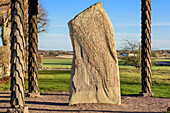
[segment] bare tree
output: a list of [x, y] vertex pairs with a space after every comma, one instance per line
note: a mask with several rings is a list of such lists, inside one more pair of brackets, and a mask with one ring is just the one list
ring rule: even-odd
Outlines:
[[[1, 35], [3, 46], [10, 46], [10, 42], [11, 38], [10, 39], [11, 27], [11, 19], [10, 21], [11, 10], [10, 5], [11, 1], [9, 0], [0, 0], [0, 23], [1, 31]], [[24, 31], [25, 47], [25, 69], [27, 72], [28, 68], [28, 15], [27, 17], [28, 13], [28, 0], [24, 0]], [[38, 33], [40, 33], [46, 31], [48, 24], [47, 13], [45, 9], [41, 4], [38, 7], [39, 12], [38, 15]], [[11, 68], [7, 69], [9, 70]], [[9, 67], [11, 66], [7, 66]]]
[[123, 59], [125, 62], [125, 64], [132, 65], [136, 67], [137, 68], [141, 68], [141, 47], [140, 43], [136, 41], [126, 40], [125, 41], [124, 53], [125, 51], [126, 53], [131, 55], [123, 57]]
[[10, 67], [11, 69], [10, 60], [10, 54], [8, 55], [5, 54], [7, 53], [11, 53], [10, 50], [10, 43], [11, 37], [10, 39], [11, 27], [11, 15], [10, 2], [11, 4], [10, 0], [1, 0], [0, 3], [1, 4], [0, 7], [0, 21], [1, 33], [2, 43], [4, 47], [1, 47], [5, 50], [7, 51], [5, 52], [4, 52], [0, 55], [4, 56], [8, 56], [2, 59], [7, 62], [3, 62], [2, 64], [3, 69], [4, 68], [6, 74], [5, 75], [5, 76], [9, 76], [10, 74]]
[[[10, 52], [10, 47], [11, 35], [10, 37], [11, 31], [11, 6], [10, 8], [11, 1], [9, 0], [1, 0], [0, 3], [1, 3], [0, 8], [1, 13], [0, 14], [0, 20], [1, 34], [2, 42], [3, 46], [9, 46], [6, 48], [9, 48], [8, 52], [9, 50]], [[24, 38], [28, 33], [28, 29], [26, 25], [28, 24], [27, 20], [27, 16], [28, 12], [27, 13], [28, 7], [28, 0], [24, 0], [24, 7], [25, 5], [24, 10]], [[6, 63], [4, 68], [6, 69], [9, 74], [10, 70], [10, 61], [7, 63]], [[29, 59], [27, 57], [25, 58]], [[27, 52], [25, 53], [27, 54]], [[3, 54], [5, 54], [4, 52]], [[29, 55], [25, 55], [27, 56]], [[8, 59], [7, 57], [6, 59]]]
[[3, 46], [10, 46], [10, 34], [11, 28], [10, 17], [11, 19], [10, 14], [11, 16], [10, 3], [11, 3], [10, 0], [1, 0], [0, 3], [1, 3], [0, 8], [0, 23], [1, 31], [1, 35]]
[[38, 5], [38, 13], [37, 17], [38, 21], [38, 33], [40, 33], [46, 31], [46, 30], [48, 26], [48, 17], [47, 19], [48, 15], [47, 17], [47, 11], [46, 10], [41, 3]]

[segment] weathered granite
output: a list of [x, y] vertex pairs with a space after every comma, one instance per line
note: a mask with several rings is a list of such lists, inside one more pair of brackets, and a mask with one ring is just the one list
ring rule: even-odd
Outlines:
[[40, 92], [34, 93], [33, 91], [32, 93], [28, 93], [27, 92], [26, 97], [35, 98], [39, 98], [40, 96]]
[[71, 74], [70, 83], [70, 97], [69, 104], [71, 105], [81, 103], [104, 103], [119, 104], [121, 103], [120, 88], [119, 72], [117, 55], [115, 45], [115, 40], [113, 28], [112, 24], [103, 7], [101, 2], [96, 4], [95, 4], [90, 7], [78, 15], [68, 23], [69, 28], [70, 32], [70, 37], [72, 41], [73, 51], [73, 58]]
[[140, 91], [139, 96], [148, 97], [153, 97], [154, 95], [154, 93], [150, 92], [145, 93], [141, 92]]

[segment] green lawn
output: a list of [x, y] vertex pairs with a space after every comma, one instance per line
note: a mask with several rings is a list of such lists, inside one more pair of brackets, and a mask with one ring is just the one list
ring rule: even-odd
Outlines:
[[153, 61], [159, 61], [157, 62], [165, 61], [169, 61], [170, 63], [170, 59], [153, 59]]
[[[52, 71], [46, 70], [48, 71], [39, 71], [39, 85], [40, 91], [69, 91], [69, 87], [70, 71]], [[138, 95], [141, 90], [141, 79], [140, 70], [132, 66], [124, 66], [120, 61], [119, 65], [120, 71], [120, 76], [121, 94], [124, 95]], [[152, 69], [152, 90], [156, 98], [157, 97], [163, 97], [170, 98], [170, 66], [153, 66]], [[71, 59], [45, 59], [44, 62], [44, 66], [48, 66], [54, 68], [61, 68], [58, 66], [63, 66], [64, 68], [71, 67]], [[0, 90], [9, 90], [9, 87], [10, 83], [8, 82], [3, 82], [1, 83], [0, 84]], [[26, 80], [25, 84], [27, 90], [27, 85], [28, 83]]]
[[[63, 69], [67, 68], [71, 68], [72, 63], [72, 59], [43, 59], [43, 68], [52, 68], [52, 69], [56, 68], [61, 69], [62, 68]], [[124, 65], [124, 61], [119, 59], [119, 68], [136, 68], [134, 66], [126, 65]], [[152, 69], [170, 69], [170, 66], [152, 66]], [[170, 59], [155, 59], [152, 61], [160, 61], [158, 62], [165, 61], [170, 61]]]
[[40, 71], [39, 74], [39, 85], [40, 91], [69, 91], [70, 74], [70, 71]]
[[[131, 68], [120, 68], [120, 79], [121, 89], [121, 93], [124, 95], [134, 95], [138, 94], [141, 90], [141, 79], [140, 70], [135, 69]], [[169, 80], [170, 76], [170, 68], [169, 70], [165, 69], [152, 69], [152, 92], [154, 93], [155, 97], [165, 97], [170, 98], [170, 78]]]
[[71, 68], [72, 60], [73, 59], [43, 59], [43, 68], [60, 68], [58, 69], [63, 68], [61, 69], [66, 68]]

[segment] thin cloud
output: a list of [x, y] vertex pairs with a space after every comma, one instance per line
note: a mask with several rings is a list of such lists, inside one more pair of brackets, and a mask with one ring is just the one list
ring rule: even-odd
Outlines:
[[115, 36], [123, 36], [132, 37], [130, 36], [134, 37], [138, 37], [142, 34], [136, 33], [115, 33]]
[[170, 23], [153, 23], [152, 26], [170, 26]]
[[[71, 42], [70, 38], [68, 34], [59, 34], [51, 33], [45, 34], [46, 33], [39, 35], [39, 49], [56, 50], [72, 50]], [[122, 49], [122, 47], [124, 44], [124, 39], [135, 40], [140, 41], [141, 37], [140, 39], [141, 34], [135, 33], [115, 33], [116, 48], [118, 49]], [[152, 48], [161, 49], [170, 49], [170, 39], [168, 40], [156, 40], [152, 39]]]
[[71, 41], [69, 35], [65, 34], [50, 33], [46, 34], [45, 33], [40, 35], [39, 36], [39, 49], [46, 50], [72, 50]]
[[142, 25], [140, 24], [122, 24], [118, 25], [113, 26], [115, 27], [140, 27]]
[[[113, 27], [141, 27], [141, 26], [140, 22], [139, 24], [124, 24], [116, 25]], [[150, 25], [155, 26], [170, 26], [170, 23], [153, 23]]]
[[67, 27], [67, 25], [50, 25], [50, 27]]
[[170, 39], [168, 40], [152, 40], [152, 48], [163, 49], [169, 49], [170, 51]]
[[51, 33], [43, 33], [39, 35], [40, 39], [42, 37], [43, 38], [47, 38], [48, 36], [48, 39], [53, 38], [69, 38], [69, 35], [65, 34], [61, 34]]

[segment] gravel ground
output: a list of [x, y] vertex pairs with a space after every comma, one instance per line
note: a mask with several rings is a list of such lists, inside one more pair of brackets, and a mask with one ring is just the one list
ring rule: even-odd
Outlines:
[[[105, 104], [81, 104], [70, 106], [68, 105], [69, 93], [67, 92], [43, 92], [45, 93], [41, 93], [41, 97], [39, 98], [25, 98], [26, 104], [29, 108], [29, 112], [32, 113], [63, 113], [61, 112], [66, 113], [93, 113], [91, 112], [100, 113], [114, 113], [112, 112], [119, 113], [133, 113], [138, 112], [136, 113], [157, 112], [161, 112], [159, 113], [166, 112], [167, 110], [168, 104], [168, 102], [170, 106], [170, 99], [164, 98], [158, 98], [131, 96], [122, 96], [122, 103], [121, 105]], [[6, 112], [7, 110], [10, 106], [10, 92], [8, 91], [0, 91], [0, 112]]]

